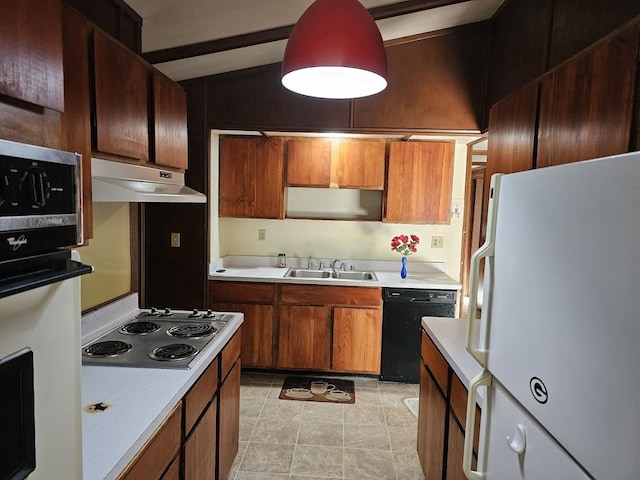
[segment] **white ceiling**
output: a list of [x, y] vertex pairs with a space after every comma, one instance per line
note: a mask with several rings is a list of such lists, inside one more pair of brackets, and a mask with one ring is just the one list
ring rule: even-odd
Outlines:
[[[142, 43], [143, 52], [147, 52], [223, 38], [295, 24], [298, 19], [313, 0], [127, 0], [128, 4], [143, 17]], [[470, 0], [452, 5], [385, 19], [376, 22], [385, 41], [489, 19], [504, 0]], [[155, 64], [157, 68], [176, 81], [280, 62], [283, 56], [286, 44], [284, 40], [163, 63]], [[367, 9], [400, 2], [401, 0], [359, 0]]]

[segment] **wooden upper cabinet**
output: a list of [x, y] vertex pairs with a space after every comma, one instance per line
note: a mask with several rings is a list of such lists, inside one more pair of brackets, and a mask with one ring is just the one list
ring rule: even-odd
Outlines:
[[286, 181], [289, 186], [329, 187], [331, 180], [331, 164], [332, 144], [331, 140], [325, 139], [308, 139], [291, 139], [287, 141], [287, 158]]
[[280, 138], [247, 137], [243, 138], [229, 137], [221, 137], [220, 142], [219, 169], [219, 215], [225, 217], [284, 218], [284, 186], [283, 182], [284, 156], [284, 140]]
[[338, 158], [336, 169], [337, 184], [341, 187], [380, 190], [384, 189], [385, 161], [385, 144], [383, 140], [352, 140], [351, 139], [337, 141], [338, 151]]
[[182, 87], [157, 71], [153, 71], [152, 78], [153, 100], [154, 139], [155, 153], [154, 160], [156, 164], [183, 169], [187, 169], [188, 165], [187, 103], [186, 94]]
[[384, 222], [435, 224], [449, 224], [452, 195], [454, 142], [391, 141], [390, 145], [387, 176], [387, 185], [383, 218]]
[[149, 157], [148, 100], [148, 81], [150, 69], [149, 65], [131, 51], [95, 28], [94, 34], [95, 123], [94, 128], [94, 149], [99, 152], [135, 159], [147, 161]]
[[558, 68], [542, 79], [538, 137], [537, 168], [568, 163], [627, 152], [632, 125], [633, 97], [638, 59], [638, 40], [640, 27], [636, 24]]
[[61, 0], [7, 0], [2, 3], [2, 14], [0, 20], [0, 94], [61, 112], [64, 110], [63, 59]]
[[287, 185], [294, 186], [345, 188], [380, 190], [384, 189], [385, 157], [385, 144], [383, 140], [360, 140], [348, 139], [338, 140], [305, 138], [287, 140]]

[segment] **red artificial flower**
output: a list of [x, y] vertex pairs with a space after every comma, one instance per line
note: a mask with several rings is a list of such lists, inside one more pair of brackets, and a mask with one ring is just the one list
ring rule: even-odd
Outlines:
[[399, 237], [402, 243], [406, 243], [405, 244], [409, 242], [409, 237], [406, 235], [400, 235]]
[[416, 243], [416, 244], [420, 243], [420, 240], [418, 236], [413, 234], [410, 235], [412, 241]]
[[409, 244], [408, 247], [410, 249], [412, 253], [416, 253], [417, 252], [417, 248], [416, 248], [415, 244]]

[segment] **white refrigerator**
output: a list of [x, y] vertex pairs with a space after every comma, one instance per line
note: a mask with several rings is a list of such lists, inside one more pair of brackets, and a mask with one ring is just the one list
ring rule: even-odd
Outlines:
[[[477, 286], [480, 259], [485, 258], [482, 319], [478, 330], [475, 319], [468, 318], [467, 348], [485, 369], [470, 385], [463, 468], [468, 479], [507, 480], [640, 479], [640, 152], [508, 175], [493, 175], [486, 243], [473, 256], [470, 281]], [[477, 469], [471, 470], [476, 389], [486, 388], [481, 425]], [[474, 313], [478, 293], [471, 293], [469, 311]]]

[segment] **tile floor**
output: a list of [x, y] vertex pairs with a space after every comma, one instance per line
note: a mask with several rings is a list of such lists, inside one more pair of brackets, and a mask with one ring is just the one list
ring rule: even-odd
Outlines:
[[418, 385], [383, 382], [371, 378], [349, 377], [356, 382], [356, 403], [352, 405], [286, 400], [278, 399], [285, 375], [243, 373], [241, 380], [240, 419], [240, 441], [239, 450], [229, 480], [310, 480], [329, 479], [424, 480], [416, 451], [417, 420], [403, 403], [404, 398], [418, 397]]

